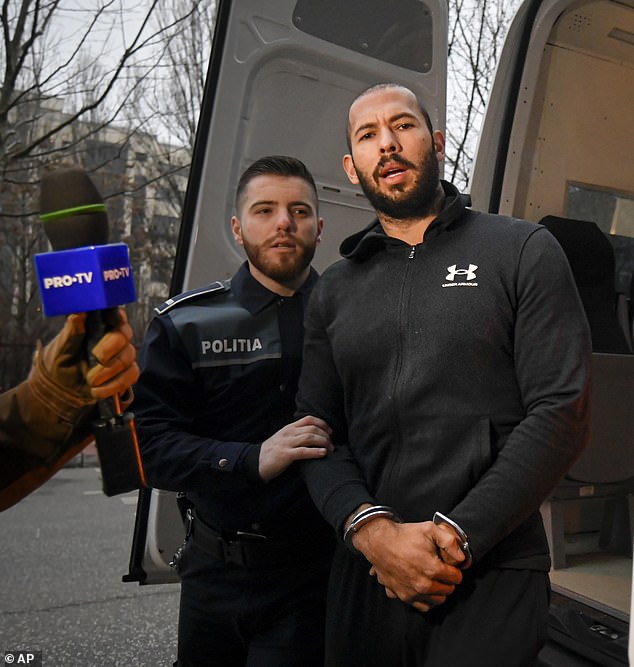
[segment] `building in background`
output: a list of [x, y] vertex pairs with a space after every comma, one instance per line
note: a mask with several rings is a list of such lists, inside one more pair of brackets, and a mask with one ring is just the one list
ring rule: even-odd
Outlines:
[[40, 145], [37, 152], [11, 164], [0, 188], [0, 306], [5, 316], [0, 319], [0, 391], [18, 382], [26, 376], [37, 338], [47, 340], [59, 326], [58, 317], [47, 320], [43, 317], [33, 262], [34, 254], [51, 250], [38, 217], [40, 176], [43, 170], [78, 165], [90, 174], [106, 202], [110, 224], [110, 242], [124, 242], [129, 246], [137, 294], [137, 302], [126, 307], [139, 344], [153, 307], [165, 299], [168, 294], [190, 161], [190, 150], [163, 142], [151, 133], [134, 128], [100, 124], [98, 120], [78, 121], [63, 110], [63, 102], [55, 98], [40, 99], [34, 107], [28, 123], [22, 124], [19, 118], [10, 118], [14, 146], [29, 139], [23, 133], [36, 131], [40, 136], [45, 135], [47, 126], [57, 127], [67, 119], [71, 122]]

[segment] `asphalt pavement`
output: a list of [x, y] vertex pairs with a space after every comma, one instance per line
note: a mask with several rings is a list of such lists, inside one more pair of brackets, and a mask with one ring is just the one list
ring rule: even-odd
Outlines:
[[[102, 494], [98, 468], [64, 468], [40, 489], [0, 515], [0, 664], [10, 664], [11, 654], [15, 664], [43, 665], [49, 667], [170, 667], [175, 659], [177, 628], [179, 585], [141, 586], [120, 580], [127, 572], [136, 505], [136, 492], [110, 498]], [[21, 660], [15, 651], [23, 651]]]

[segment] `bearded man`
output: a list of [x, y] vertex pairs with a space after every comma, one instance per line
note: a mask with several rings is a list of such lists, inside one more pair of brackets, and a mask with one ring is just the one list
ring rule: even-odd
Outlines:
[[333, 562], [327, 610], [326, 663], [328, 667], [420, 666], [509, 667], [533, 665], [545, 639], [549, 601], [549, 551], [538, 507], [587, 443], [590, 343], [588, 326], [564, 253], [546, 228], [529, 222], [473, 211], [454, 186], [439, 179], [439, 163], [444, 157], [444, 136], [432, 127], [430, 117], [410, 90], [395, 84], [381, 84], [364, 91], [349, 107], [347, 152], [342, 163], [350, 182], [361, 185], [378, 219], [340, 245], [343, 258], [325, 271], [312, 294], [306, 322], [304, 361], [298, 396], [298, 415], [314, 415], [330, 423], [335, 450], [326, 458], [301, 463], [312, 499], [341, 537]]
[[147, 478], [152, 487], [180, 492], [186, 517], [187, 539], [173, 560], [182, 582], [178, 639], [178, 666], [322, 666], [326, 583], [332, 549], [332, 533], [311, 502], [294, 461], [324, 457], [331, 451], [330, 430], [325, 421], [308, 416], [291, 423], [301, 362], [304, 305], [318, 277], [310, 266], [322, 229], [314, 180], [302, 162], [284, 155], [259, 158], [240, 177], [232, 226], [236, 242], [244, 247], [247, 259], [232, 279], [174, 297], [159, 307], [146, 335], [141, 375], [134, 405], [138, 434]]

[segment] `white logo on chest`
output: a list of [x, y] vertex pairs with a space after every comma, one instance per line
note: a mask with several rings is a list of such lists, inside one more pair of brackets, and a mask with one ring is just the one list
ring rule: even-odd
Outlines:
[[467, 268], [458, 268], [458, 265], [455, 264], [447, 267], [448, 274], [446, 276], [445, 280], [450, 281], [442, 284], [442, 288], [453, 287], [477, 287], [479, 283], [475, 282], [476, 278], [476, 272], [479, 266], [474, 264], [469, 264]]
[[446, 277], [446, 280], [454, 281], [456, 278], [456, 276], [464, 276], [466, 280], [470, 281], [475, 280], [476, 276], [475, 272], [478, 268], [478, 266], [470, 263], [468, 269], [458, 269], [456, 264], [453, 265], [446, 268], [449, 272]]

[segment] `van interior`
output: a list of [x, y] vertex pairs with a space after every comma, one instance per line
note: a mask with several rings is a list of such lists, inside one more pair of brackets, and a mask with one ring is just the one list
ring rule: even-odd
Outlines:
[[472, 184], [474, 207], [496, 208], [503, 213], [542, 223], [556, 236], [568, 257], [590, 323], [593, 342], [593, 424], [591, 445], [541, 508], [554, 561], [551, 576], [554, 592], [606, 614], [608, 631], [617, 636], [622, 658], [627, 647], [627, 627], [614, 620], [629, 621], [631, 600], [634, 469], [634, 361], [632, 339], [634, 244], [634, 133], [632, 125], [634, 106], [634, 5], [630, 2], [599, 1], [586, 3], [551, 3], [550, 16], [544, 11], [533, 29], [531, 45], [517, 87], [517, 102], [507, 144], [498, 146], [505, 164], [496, 202], [489, 197], [493, 178], [485, 163], [494, 160], [487, 137], [496, 132], [494, 115], [488, 114], [482, 134]]

